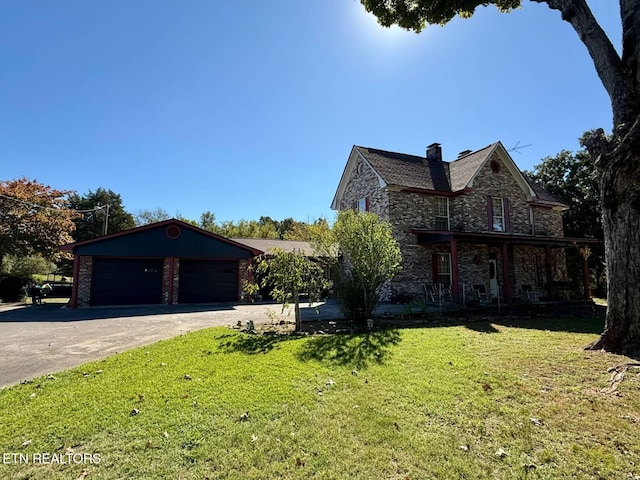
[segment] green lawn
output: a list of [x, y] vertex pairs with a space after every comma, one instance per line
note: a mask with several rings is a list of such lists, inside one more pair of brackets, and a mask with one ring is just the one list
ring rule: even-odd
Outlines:
[[[600, 390], [609, 385], [608, 368], [631, 361], [624, 357], [581, 350], [602, 327], [601, 322], [587, 319], [553, 319], [443, 326], [378, 332], [367, 335], [290, 338], [245, 335], [223, 328], [204, 330], [114, 356], [47, 378], [0, 391], [0, 478], [7, 479], [227, 479], [318, 478], [327, 479], [494, 479], [635, 478], [640, 475], [640, 379], [632, 369], [619, 387], [619, 395], [604, 395]], [[33, 462], [40, 453], [59, 456]], [[67, 464], [50, 463], [57, 458]]]

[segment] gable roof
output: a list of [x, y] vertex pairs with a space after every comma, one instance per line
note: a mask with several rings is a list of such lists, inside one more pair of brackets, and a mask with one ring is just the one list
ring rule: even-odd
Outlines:
[[394, 185], [406, 187], [442, 191], [450, 191], [450, 185], [448, 164], [437, 160], [428, 160], [424, 157], [392, 152], [376, 149], [356, 146], [355, 148], [368, 162], [375, 171], [380, 175], [387, 185]]
[[[176, 250], [176, 256], [182, 256], [177, 253], [192, 250], [206, 256], [210, 253], [213, 245], [219, 245], [215, 250], [226, 254], [248, 256], [256, 256], [264, 253], [263, 251], [212, 233], [185, 222], [175, 219], [171, 219], [154, 223], [84, 241], [72, 243], [57, 247], [61, 250], [83, 255], [101, 255], [110, 249], [114, 249], [120, 252], [127, 251], [126, 256], [136, 255], [143, 256], [164, 256], [164, 250]], [[168, 233], [171, 226], [178, 227], [177, 236], [170, 237]]]
[[449, 194], [461, 192], [473, 186], [473, 181], [487, 161], [495, 154], [499, 156], [529, 200], [541, 205], [566, 207], [539, 186], [535, 186], [526, 179], [500, 141], [498, 141], [480, 149], [462, 156], [451, 162], [429, 159], [424, 157], [359, 146], [353, 147], [331, 206], [334, 209], [338, 209], [340, 200], [344, 192], [346, 185], [358, 159], [367, 163], [378, 176], [381, 187], [391, 186], [428, 191], [438, 194]]
[[481, 149], [463, 156], [449, 163], [452, 186], [451, 191], [454, 192], [462, 190], [468, 186], [484, 164], [490, 157], [496, 148], [499, 142], [496, 142]]

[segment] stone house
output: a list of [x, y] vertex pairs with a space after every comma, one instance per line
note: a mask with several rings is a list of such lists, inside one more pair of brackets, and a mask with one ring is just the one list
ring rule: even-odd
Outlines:
[[502, 144], [497, 142], [475, 151], [463, 151], [454, 161], [443, 161], [441, 145], [436, 143], [429, 146], [424, 157], [355, 146], [351, 151], [332, 203], [333, 210], [353, 209], [372, 212], [389, 221], [400, 246], [403, 258], [403, 269], [390, 283], [386, 299], [424, 296], [425, 290], [433, 285], [444, 286], [458, 302], [483, 289], [492, 296], [508, 302], [517, 295], [534, 288], [547, 297], [568, 296], [569, 292], [580, 290], [567, 283], [565, 249], [578, 247], [584, 254], [582, 295], [589, 296], [586, 255], [593, 240], [564, 237], [562, 214], [568, 207], [526, 179]]

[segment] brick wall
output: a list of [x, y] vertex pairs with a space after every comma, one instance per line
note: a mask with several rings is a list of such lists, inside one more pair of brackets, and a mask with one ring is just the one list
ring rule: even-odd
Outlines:
[[249, 282], [249, 267], [251, 263], [252, 259], [240, 259], [238, 267], [239, 276], [238, 289], [238, 298], [239, 300], [243, 299], [243, 289], [246, 283]]
[[362, 198], [369, 197], [369, 202], [370, 212], [378, 214], [381, 218], [388, 219], [389, 210], [388, 206], [389, 200], [386, 189], [380, 187], [378, 176], [368, 164], [361, 159], [358, 159], [354, 169], [345, 189], [339, 208], [341, 210], [347, 210], [352, 209], [355, 202]]
[[77, 306], [90, 306], [92, 282], [91, 284], [93, 268], [93, 257], [89, 256], [79, 256], [79, 278], [73, 281], [77, 281], [78, 295], [77, 302]]

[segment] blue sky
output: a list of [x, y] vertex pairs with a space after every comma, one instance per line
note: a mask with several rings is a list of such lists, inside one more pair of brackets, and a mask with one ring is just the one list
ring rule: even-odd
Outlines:
[[[545, 156], [579, 148], [577, 139], [587, 128], [611, 128], [610, 104], [586, 50], [569, 24], [543, 5], [524, 1], [523, 8], [505, 16], [492, 7], [480, 8], [471, 20], [456, 19], [444, 27], [428, 27], [421, 35], [378, 26], [357, 0], [249, 0], [244, 2], [139, 0], [133, 2], [72, 0], [48, 1], [2, 0], [0, 12], [0, 180], [26, 176], [57, 188], [83, 193], [102, 187], [120, 194], [128, 212], [158, 208], [193, 219], [209, 209], [220, 220], [257, 219], [262, 215], [303, 220], [334, 216], [329, 206], [353, 144], [421, 155], [429, 143], [441, 142], [445, 159], [454, 159], [461, 150], [480, 148], [500, 139], [508, 150], [518, 143], [531, 146], [511, 154], [521, 169], [531, 169]], [[617, 6], [609, 0], [590, 1], [598, 20], [619, 48], [621, 34]]]

